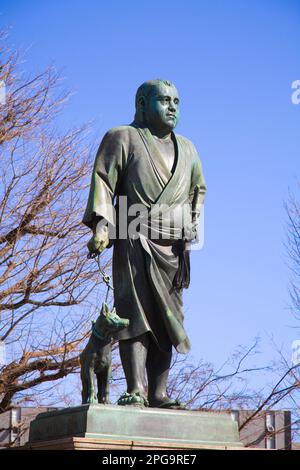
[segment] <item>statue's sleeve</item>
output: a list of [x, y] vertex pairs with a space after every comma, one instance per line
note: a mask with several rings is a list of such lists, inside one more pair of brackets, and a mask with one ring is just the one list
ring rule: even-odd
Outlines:
[[116, 196], [124, 168], [125, 168], [128, 151], [127, 150], [128, 145], [125, 131], [111, 129], [103, 138], [96, 156], [91, 182], [88, 200], [86, 208], [82, 222], [92, 229], [95, 219], [104, 219], [113, 226], [115, 225], [114, 206], [113, 207], [114, 197]]
[[189, 196], [192, 206], [192, 216], [193, 220], [197, 222], [200, 214], [201, 208], [204, 202], [206, 191], [206, 185], [203, 173], [202, 166], [200, 159], [194, 146], [193, 148], [194, 152], [194, 157], [192, 165], [191, 185], [190, 189]]

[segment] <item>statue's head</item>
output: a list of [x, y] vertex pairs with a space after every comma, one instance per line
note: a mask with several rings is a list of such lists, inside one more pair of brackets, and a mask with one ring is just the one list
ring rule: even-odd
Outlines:
[[178, 123], [179, 117], [179, 99], [178, 92], [174, 84], [166, 80], [155, 80], [144, 82], [137, 90], [135, 103], [136, 107], [135, 121], [150, 128], [152, 130], [162, 133], [167, 133], [172, 131]]

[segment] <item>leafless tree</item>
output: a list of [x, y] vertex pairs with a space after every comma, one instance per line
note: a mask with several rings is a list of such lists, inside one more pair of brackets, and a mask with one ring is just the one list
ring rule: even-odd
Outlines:
[[[243, 411], [242, 418], [239, 422], [239, 430], [242, 436], [247, 436], [246, 446], [256, 446], [266, 438], [284, 432], [284, 427], [277, 428], [273, 434], [266, 428], [259, 426], [255, 430], [255, 424], [265, 418], [267, 412], [282, 409], [292, 412], [292, 423], [287, 425], [288, 429], [292, 426], [293, 435], [298, 439], [300, 422], [299, 407], [300, 398], [299, 394], [300, 376], [300, 364], [290, 364], [290, 358], [286, 358], [281, 350], [274, 345], [274, 361], [270, 364], [257, 366], [259, 342], [257, 338], [251, 347], [239, 347], [232, 356], [227, 359], [221, 367], [217, 368], [211, 363], [200, 361], [197, 365], [189, 356], [181, 358], [175, 355], [168, 392], [174, 398], [187, 404], [190, 408], [210, 412], [226, 412], [231, 413], [236, 410]], [[261, 387], [255, 383], [255, 379], [260, 379]], [[261, 434], [257, 434], [257, 429], [262, 429]], [[253, 439], [251, 439], [251, 428], [253, 432]]]
[[[271, 364], [260, 367], [247, 366], [249, 357], [256, 351], [257, 341], [250, 349], [240, 348], [218, 371], [211, 363], [201, 362], [196, 365], [187, 358], [181, 359], [176, 356], [169, 389], [169, 393], [180, 401], [185, 401], [191, 408], [208, 411], [225, 410], [230, 411], [234, 409], [248, 410], [243, 419], [239, 424], [240, 432], [244, 432], [247, 427], [251, 426], [270, 410], [283, 409], [291, 411], [292, 415], [292, 437], [299, 440], [300, 418], [300, 350], [293, 363], [273, 342], [274, 354], [274, 359]], [[294, 196], [290, 195], [286, 208], [288, 219], [288, 234], [286, 247], [292, 275], [290, 292], [291, 300], [291, 309], [298, 320], [300, 316], [300, 204]], [[248, 446], [254, 446], [272, 434], [266, 428], [260, 436], [256, 435], [248, 441]], [[253, 386], [253, 378], [257, 373], [264, 377], [264, 385], [259, 388]], [[284, 429], [277, 429], [278, 434]], [[230, 363], [230, 370], [227, 369]]]
[[5, 33], [0, 33], [0, 81], [6, 85], [6, 100], [0, 107], [0, 170], [1, 174], [0, 203], [0, 344], [6, 348], [7, 360], [0, 370], [0, 413], [10, 408], [13, 399], [22, 396], [24, 400], [37, 386], [55, 381], [78, 369], [78, 355], [81, 343], [88, 336], [91, 311], [87, 300], [93, 297], [92, 290], [99, 281], [97, 271], [86, 257], [86, 230], [81, 223], [84, 207], [83, 193], [88, 183], [90, 168], [86, 126], [68, 131], [61, 135], [55, 130], [55, 119], [68, 97], [67, 93], [61, 91], [59, 76], [52, 67], [31, 78], [25, 77], [21, 67], [19, 55], [9, 49]]
[[300, 204], [296, 197], [291, 192], [285, 207], [288, 219], [286, 248], [289, 260], [289, 266], [291, 271], [290, 292], [292, 305], [291, 306], [295, 316], [299, 321], [300, 315]]
[[[4, 32], [0, 34], [0, 81], [6, 85], [6, 102], [0, 105], [0, 156], [1, 162], [0, 217], [0, 346], [6, 345], [7, 361], [0, 368], [0, 413], [10, 409], [11, 405], [24, 403], [41, 404], [46, 393], [48, 405], [56, 405], [57, 399], [70, 405], [79, 399], [78, 373], [79, 365], [78, 356], [90, 331], [90, 319], [98, 314], [98, 302], [95, 287], [100, 282], [97, 266], [86, 259], [86, 230], [81, 223], [89, 182], [91, 161], [86, 134], [86, 126], [60, 134], [56, 130], [55, 121], [69, 95], [61, 91], [60, 78], [52, 67], [31, 78], [25, 77], [21, 67], [19, 55], [8, 48]], [[168, 392], [172, 397], [184, 402], [191, 408], [209, 411], [239, 409], [253, 410], [241, 425], [241, 430], [262, 413], [288, 400], [293, 411], [297, 410], [299, 383], [298, 366], [292, 366], [281, 356], [281, 366], [249, 366], [247, 361], [255, 352], [257, 342], [250, 349], [241, 348], [217, 370], [211, 363], [201, 361], [197, 365], [188, 357], [174, 356]], [[289, 250], [296, 279], [292, 286], [292, 297], [295, 310], [300, 313], [300, 210], [294, 200], [289, 206], [290, 234]], [[248, 380], [254, 373], [278, 372], [278, 381], [260, 390], [250, 388]], [[118, 393], [125, 383], [119, 359], [115, 351], [113, 385]], [[60, 388], [62, 377], [75, 377], [75, 385], [69, 382], [67, 393]], [[69, 389], [74, 386], [74, 393], [70, 398]], [[300, 422], [295, 412], [295, 422]]]

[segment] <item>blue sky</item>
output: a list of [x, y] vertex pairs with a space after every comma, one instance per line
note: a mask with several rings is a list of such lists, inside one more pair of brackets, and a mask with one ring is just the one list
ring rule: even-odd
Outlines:
[[159, 77], [169, 79], [177, 85], [181, 99], [181, 120], [176, 131], [194, 141], [201, 157], [208, 188], [205, 213], [205, 244], [203, 250], [192, 254], [192, 285], [185, 295], [186, 326], [191, 338], [193, 356], [221, 364], [239, 344], [249, 346], [256, 335], [263, 338], [260, 361], [272, 359], [273, 352], [268, 343], [270, 335], [290, 353], [291, 342], [299, 337], [299, 331], [290, 327], [298, 324], [289, 311], [287, 256], [283, 245], [287, 220], [283, 205], [288, 195], [288, 187], [297, 192], [297, 181], [300, 177], [299, 154], [300, 107], [291, 103], [292, 82], [300, 78], [299, 46], [300, 42], [300, 2], [288, 0], [240, 1], [127, 1], [66, 0], [46, 2], [0, 0], [0, 23], [11, 26], [10, 43], [26, 52], [26, 72], [40, 71], [53, 62], [65, 78], [64, 85], [75, 92], [61, 120], [61, 126], [69, 127], [93, 119], [93, 134], [99, 143], [107, 128], [131, 122], [134, 112], [134, 95], [138, 86], [145, 80]]

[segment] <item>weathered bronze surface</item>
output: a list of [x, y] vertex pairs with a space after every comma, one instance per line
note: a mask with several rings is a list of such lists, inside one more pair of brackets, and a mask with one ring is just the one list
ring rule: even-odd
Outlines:
[[106, 405], [82, 405], [77, 407], [68, 408], [39, 414], [31, 424], [30, 429], [29, 444], [36, 444], [44, 442], [45, 448], [51, 445], [51, 440], [65, 439], [69, 437], [80, 437], [90, 439], [95, 439], [94, 448], [106, 442], [105, 448], [126, 448], [126, 446], [146, 448], [178, 448], [178, 449], [203, 447], [208, 448], [212, 446], [217, 447], [233, 446], [242, 449], [243, 445], [239, 441], [238, 426], [228, 413], [212, 413], [208, 412], [153, 409], [141, 407]]
[[[120, 355], [127, 382], [127, 392], [118, 400], [121, 405], [141, 403], [152, 407], [181, 408], [180, 404], [171, 400], [167, 395], [166, 389], [173, 347], [180, 353], [187, 353], [191, 347], [183, 324], [182, 289], [189, 286], [189, 252], [186, 248], [188, 242], [194, 238], [200, 207], [203, 202], [206, 189], [200, 160], [193, 144], [187, 139], [173, 132], [179, 118], [179, 97], [176, 87], [168, 81], [157, 80], [143, 83], [136, 93], [136, 114], [133, 124], [113, 128], [104, 136], [96, 157], [88, 200], [83, 222], [94, 231], [88, 246], [90, 253], [102, 252], [106, 247], [113, 245], [113, 275], [115, 307], [118, 315], [129, 320], [129, 326], [118, 332], [114, 337], [119, 340]], [[120, 216], [125, 211], [120, 206], [125, 195], [129, 211], [136, 203], [144, 214], [139, 219], [140, 237], [121, 237]], [[188, 214], [182, 227], [182, 218], [169, 220], [168, 211], [172, 210], [173, 215], [187, 206]], [[103, 220], [108, 223], [108, 228], [98, 227]], [[133, 218], [129, 217], [126, 223], [128, 231]], [[144, 234], [151, 218], [151, 230]], [[148, 387], [145, 386], [145, 370], [147, 371]], [[162, 213], [158, 211], [157, 206], [163, 207]]]
[[[82, 391], [82, 403], [96, 403], [109, 404], [109, 380], [111, 376], [111, 349], [112, 337], [115, 332], [129, 326], [129, 320], [120, 318], [116, 313], [114, 308], [111, 312], [106, 303], [103, 303], [100, 315], [92, 326], [92, 333], [86, 346], [80, 355]], [[95, 388], [95, 375], [97, 380], [97, 399]]]

